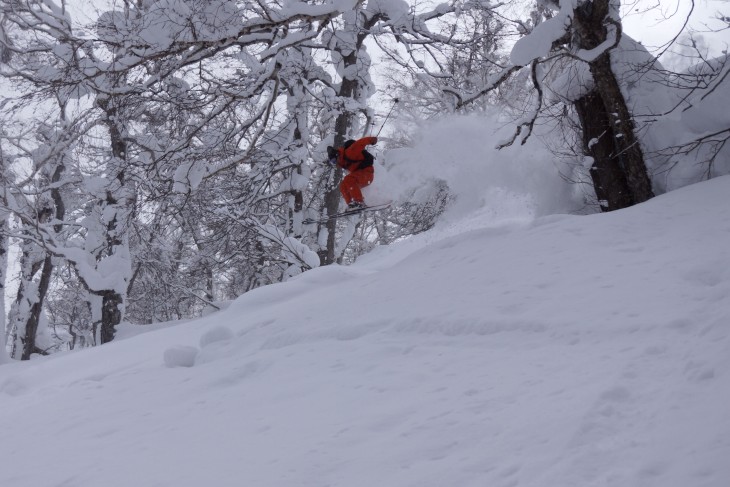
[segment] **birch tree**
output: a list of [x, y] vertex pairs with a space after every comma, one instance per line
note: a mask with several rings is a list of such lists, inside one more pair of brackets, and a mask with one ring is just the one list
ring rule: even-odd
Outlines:
[[[4, 210], [13, 212], [18, 218], [20, 229], [16, 234], [21, 239], [20, 276], [16, 298], [10, 310], [8, 324], [13, 341], [13, 355], [25, 361], [34, 353], [45, 353], [36, 346], [36, 335], [42, 316], [44, 301], [51, 282], [54, 265], [51, 253], [44, 247], [38, 235], [39, 229], [50, 234], [59, 234], [65, 213], [65, 205], [61, 193], [65, 184], [62, 180], [71, 149], [77, 138], [75, 127], [65, 118], [69, 94], [56, 81], [55, 75], [61, 68], [54, 60], [54, 50], [62, 53], [64, 44], [56, 45], [50, 36], [45, 35], [17, 37], [15, 44], [11, 44], [3, 27], [1, 38], [5, 40], [2, 46], [4, 67], [0, 73], [11, 78], [17, 75], [16, 66], [23, 66], [25, 76], [16, 76], [24, 83], [17, 88], [27, 90], [25, 100], [5, 99], [5, 105], [13, 110], [20, 110], [41, 102], [33, 108], [46, 108], [47, 119], [16, 123], [14, 128], [3, 132], [0, 143], [12, 146], [15, 160], [31, 169], [30, 175], [18, 178], [9, 174], [13, 162], [8, 161], [6, 166]], [[25, 27], [33, 15], [25, 16], [33, 9], [19, 4], [5, 6], [4, 14], [14, 16], [19, 21], [17, 25]], [[68, 24], [62, 8], [54, 11], [58, 23], [53, 25], [57, 32], [67, 32]], [[3, 234], [4, 239], [12, 232], [6, 224]], [[22, 51], [29, 53], [25, 58], [17, 55]], [[4, 16], [2, 24], [6, 25]]]
[[52, 256], [37, 240], [35, 228], [30, 226], [46, 227], [47, 231], [57, 234], [61, 231], [61, 225], [57, 223], [63, 221], [65, 214], [65, 204], [62, 197], [59, 184], [65, 170], [73, 136], [73, 128], [65, 124], [64, 107], [60, 106], [61, 117], [58, 124], [42, 123], [37, 130], [37, 147], [28, 154], [37, 177], [27, 189], [25, 194], [16, 194], [13, 199], [24, 202], [14, 207], [22, 214], [20, 233], [21, 235], [20, 276], [17, 296], [10, 310], [9, 319], [12, 334], [15, 338], [13, 347], [14, 357], [27, 361], [33, 353], [46, 353], [36, 346], [36, 337], [43, 310], [44, 301], [50, 285], [54, 268]]
[[[9, 330], [6, 320], [6, 287], [8, 280], [9, 222], [10, 212], [4, 209], [0, 209], [0, 322], [3, 326], [0, 326], [0, 365], [11, 360], [7, 352], [7, 338]], [[7, 162], [0, 144], [0, 202], [3, 208], [7, 208], [8, 188], [10, 180], [7, 166]]]

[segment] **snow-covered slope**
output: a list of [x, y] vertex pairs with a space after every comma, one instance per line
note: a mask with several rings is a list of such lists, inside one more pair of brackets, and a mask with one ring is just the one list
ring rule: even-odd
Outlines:
[[513, 487], [728, 487], [730, 476], [730, 176], [668, 193], [626, 211], [590, 216], [551, 216], [484, 225], [478, 217], [458, 222], [370, 254], [351, 267], [319, 268], [286, 283], [262, 288], [241, 297], [225, 310], [202, 319], [129, 338], [95, 349], [0, 367], [0, 486], [24, 487], [273, 486], [421, 487], [468, 486]]

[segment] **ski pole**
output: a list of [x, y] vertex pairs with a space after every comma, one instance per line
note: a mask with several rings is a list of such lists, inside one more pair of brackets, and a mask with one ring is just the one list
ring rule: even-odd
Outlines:
[[398, 97], [393, 99], [393, 104], [390, 110], [386, 116], [384, 121], [380, 129], [376, 135], [376, 137], [378, 137], [384, 127], [384, 126], [391, 114], [396, 105], [399, 101]]

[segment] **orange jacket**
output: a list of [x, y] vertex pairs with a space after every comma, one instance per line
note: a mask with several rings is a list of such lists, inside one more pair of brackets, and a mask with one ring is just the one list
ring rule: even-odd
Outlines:
[[365, 157], [362, 152], [367, 145], [373, 145], [377, 143], [377, 137], [364, 137], [356, 141], [346, 149], [343, 147], [338, 148], [338, 158], [337, 162], [339, 166], [349, 171], [353, 171], [359, 169], [359, 163], [363, 161]]

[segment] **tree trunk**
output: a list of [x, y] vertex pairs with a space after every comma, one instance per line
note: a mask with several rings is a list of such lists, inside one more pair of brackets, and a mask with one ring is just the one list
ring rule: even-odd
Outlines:
[[[115, 175], [113, 184], [118, 187], [107, 189], [105, 200], [99, 202], [101, 208], [100, 215], [106, 216], [110, 211], [114, 215], [109, 219], [104, 230], [106, 241], [105, 248], [97, 257], [97, 262], [123, 251], [123, 247], [128, 247], [127, 239], [129, 208], [133, 203], [129, 197], [125, 175], [127, 152], [127, 143], [124, 137], [119, 118], [121, 111], [118, 105], [119, 99], [99, 97], [96, 102], [106, 115], [104, 122], [109, 131], [112, 156], [109, 172]], [[117, 325], [122, 321], [125, 296], [115, 289], [96, 289], [89, 291], [102, 298], [101, 309], [100, 334], [100, 344], [108, 343], [114, 339]], [[120, 289], [126, 289], [129, 281], [128, 275], [126, 281]], [[127, 272], [121, 268], [118, 272]]]
[[611, 66], [609, 54], [605, 53], [590, 65], [593, 76], [607, 115], [611, 124], [614, 128], [615, 157], [624, 174], [633, 204], [644, 202], [650, 199], [654, 196], [640, 144], [634, 132], [633, 116], [629, 110], [617, 80]]
[[[337, 166], [333, 172], [333, 178], [332, 185], [327, 193], [325, 197], [325, 207], [328, 215], [335, 215], [338, 211], [341, 198], [339, 186], [343, 178], [343, 170]], [[337, 221], [333, 219], [327, 222], [325, 228], [328, 233], [326, 248], [319, 251], [321, 265], [328, 265], [336, 262], [336, 227]], [[335, 124], [335, 128], [334, 147], [341, 147], [347, 139], [348, 130], [351, 124], [350, 119], [352, 115], [343, 105], [343, 111], [338, 114]], [[352, 98], [355, 92], [357, 85], [357, 81], [347, 78], [342, 81], [340, 92], [337, 95], [342, 98]], [[344, 58], [344, 65], [347, 67], [355, 64], [357, 60], [356, 53], [352, 54]]]
[[[10, 359], [7, 353], [6, 345], [6, 337], [8, 332], [6, 319], [5, 304], [6, 290], [5, 288], [8, 264], [8, 240], [7, 233], [8, 229], [7, 214], [0, 215], [0, 324], [0, 364], [10, 361]], [[0, 171], [2, 171], [3, 167], [0, 167]]]
[[[8, 271], [9, 228], [8, 221], [10, 216], [10, 212], [2, 211], [0, 214], [0, 324], [0, 364], [10, 361], [10, 357], [7, 352], [7, 338], [9, 330], [5, 304], [6, 296], [6, 283]], [[8, 176], [8, 168], [0, 144], [0, 191], [1, 189], [0, 203], [7, 208], [8, 202], [7, 194], [10, 186], [10, 179]]]
[[[288, 86], [288, 104], [294, 112], [294, 127], [292, 144], [299, 149], [306, 148], [308, 142], [305, 138], [305, 134], [309, 134], [307, 106], [308, 100], [302, 79], [298, 79], [294, 84]], [[298, 239], [302, 239], [303, 229], [304, 191], [297, 185], [290, 190], [289, 209], [287, 234], [293, 236]], [[297, 158], [293, 161], [295, 165], [290, 176], [293, 180], [296, 174], [298, 180], [303, 174], [303, 166], [306, 162], [306, 157], [300, 156], [300, 150], [296, 150]]]
[[594, 90], [574, 103], [582, 128], [584, 151], [592, 157], [594, 161], [590, 170], [590, 174], [598, 201], [602, 211], [610, 211], [631, 206], [632, 202], [627, 182], [616, 157], [614, 157], [614, 144], [615, 136], [612, 126], [606, 113], [602, 101]]
[[101, 344], [108, 343], [114, 339], [116, 331], [116, 326], [121, 322], [123, 314], [122, 312], [123, 308], [124, 300], [122, 295], [114, 291], [105, 291], [102, 295], [102, 310], [100, 336]]
[[[610, 49], [588, 64], [596, 87], [593, 91], [575, 104], [583, 127], [583, 139], [589, 154], [594, 157], [594, 165], [591, 171], [595, 190], [605, 212], [626, 207], [648, 200], [654, 196], [639, 142], [635, 134], [633, 119], [611, 65]], [[584, 1], [575, 11], [573, 39], [578, 49], [594, 49], [607, 39], [606, 24], [610, 19], [611, 0]], [[589, 142], [594, 145], [588, 147]]]
[[[365, 21], [364, 26], [359, 30], [355, 24], [349, 25], [350, 29], [358, 32], [354, 45], [344, 45], [350, 53], [342, 56], [344, 68], [343, 72], [350, 73], [349, 68], [357, 65], [359, 53], [364, 41], [369, 33], [369, 29], [378, 22], [379, 16], [375, 16]], [[342, 110], [338, 115], [335, 122], [335, 130], [334, 147], [341, 147], [351, 134], [353, 123], [358, 115], [349, 110], [347, 104], [343, 103]], [[327, 239], [326, 248], [319, 251], [321, 265], [329, 265], [337, 262], [336, 247], [336, 220], [331, 220], [326, 223]], [[341, 197], [339, 190], [339, 185], [343, 177], [343, 170], [339, 167], [334, 170], [333, 185], [324, 198], [328, 216], [337, 213]], [[356, 100], [358, 96], [359, 80], [363, 73], [357, 73], [356, 75], [350, 74], [342, 80], [338, 97], [344, 100]]]
[[42, 263], [41, 274], [38, 284], [36, 300], [32, 304], [29, 311], [25, 325], [25, 336], [23, 339], [23, 346], [21, 356], [21, 360], [30, 360], [32, 354], [37, 353], [46, 354], [36, 346], [36, 338], [45, 296], [49, 287], [53, 268], [52, 260], [50, 256], [46, 256]]
[[[11, 354], [15, 359], [28, 360], [35, 346], [37, 326], [37, 320], [33, 319], [32, 311], [37, 309], [39, 294], [34, 279], [45, 259], [45, 251], [29, 239], [22, 241], [21, 247], [19, 283], [16, 298], [11, 307], [9, 315], [10, 327], [14, 337]], [[26, 349], [31, 351], [26, 353]]]
[[[117, 291], [112, 289], [91, 291], [102, 298], [102, 303], [100, 329], [100, 344], [104, 344], [113, 340], [116, 332], [116, 327], [122, 320], [124, 300], [124, 296]], [[126, 222], [118, 221], [118, 214], [108, 223], [107, 230], [107, 251], [109, 256], [114, 255], [124, 243], [122, 236], [126, 231]], [[107, 205], [118, 207], [119, 203], [108, 192]]]
[[[25, 337], [21, 360], [29, 360], [33, 353], [46, 354], [36, 346], [36, 337], [47, 292], [49, 288], [54, 267], [52, 257], [39, 248], [36, 252], [43, 252], [45, 257], [40, 268], [40, 276], [37, 286], [37, 294], [28, 314], [25, 326]], [[43, 225], [49, 222], [52, 214], [56, 221], [62, 221], [65, 216], [65, 206], [59, 190], [55, 187], [51, 191], [51, 199], [45, 200], [45, 206], [39, 214], [39, 220]], [[49, 181], [54, 184], [60, 180], [65, 168], [63, 156], [60, 156], [60, 163], [55, 167]], [[61, 227], [57, 225], [53, 227], [56, 233], [61, 232]], [[33, 272], [34, 276], [38, 272], [35, 268]], [[34, 246], [37, 244], [29, 244]]]

